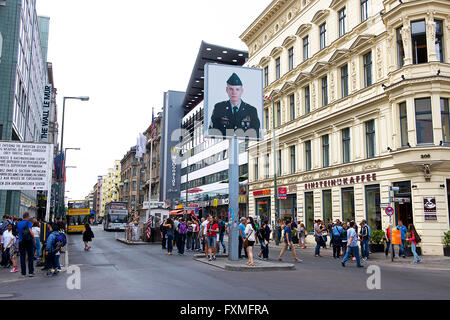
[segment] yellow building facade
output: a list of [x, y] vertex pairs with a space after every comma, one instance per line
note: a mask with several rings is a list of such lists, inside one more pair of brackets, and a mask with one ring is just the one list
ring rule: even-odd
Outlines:
[[108, 174], [103, 176], [101, 189], [101, 209], [100, 216], [104, 216], [105, 208], [106, 204], [113, 201], [119, 201], [119, 189], [120, 177], [121, 165], [119, 160], [115, 160], [113, 168], [108, 169]]
[[[292, 217], [306, 224], [307, 230], [312, 231], [314, 220], [367, 220], [372, 230], [386, 228], [390, 221], [385, 211], [388, 206], [394, 207], [393, 225], [402, 220], [405, 225], [413, 223], [422, 238], [422, 253], [442, 255], [442, 232], [449, 230], [450, 168], [450, 2], [443, 0], [413, 1], [329, 0], [279, 0], [272, 2], [240, 37], [249, 47], [249, 66], [263, 68], [265, 101], [263, 119], [265, 130], [264, 142], [249, 144], [249, 212], [251, 216], [266, 216], [273, 222], [278, 218]], [[283, 194], [276, 212], [276, 194]], [[273, 188], [275, 172], [277, 177], [277, 189]], [[275, 129], [275, 149], [272, 140]]]

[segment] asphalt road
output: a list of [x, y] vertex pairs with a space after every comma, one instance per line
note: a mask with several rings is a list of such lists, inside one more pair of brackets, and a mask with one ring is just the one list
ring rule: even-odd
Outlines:
[[[346, 268], [342, 268], [339, 261], [332, 259], [330, 250], [323, 251], [324, 258], [315, 258], [309, 249], [298, 251], [304, 262], [296, 265], [296, 271], [240, 272], [226, 271], [192, 260], [192, 253], [187, 253], [183, 256], [167, 256], [160, 245], [129, 246], [115, 240], [119, 235], [113, 232], [105, 232], [99, 227], [94, 227], [95, 238], [89, 252], [83, 251], [82, 235], [69, 235], [69, 264], [79, 266], [81, 273], [81, 288], [69, 290], [66, 284], [69, 275], [64, 272], [54, 277], [46, 277], [43, 271], [39, 271], [35, 278], [24, 278], [18, 274], [11, 274], [5, 269], [0, 269], [0, 298], [12, 296], [16, 299], [110, 299], [219, 300], [236, 299], [249, 300], [332, 299], [450, 299], [450, 272], [446, 270], [421, 268], [406, 266], [380, 264], [381, 289], [368, 290], [367, 281], [371, 275], [367, 273], [367, 267], [377, 262], [365, 263], [366, 268], [357, 269], [353, 262], [348, 262]], [[277, 258], [280, 249], [272, 249], [269, 256], [273, 259]], [[292, 254], [288, 251], [284, 257], [284, 261], [293, 262]]]

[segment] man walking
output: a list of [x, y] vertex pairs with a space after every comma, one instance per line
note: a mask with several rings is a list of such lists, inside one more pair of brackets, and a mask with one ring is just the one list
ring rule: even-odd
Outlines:
[[217, 237], [217, 235], [219, 231], [219, 227], [218, 225], [210, 215], [209, 217], [209, 222], [207, 225], [207, 231], [206, 236], [207, 234], [208, 254], [209, 258], [208, 261], [216, 260], [215, 253], [215, 248]]
[[358, 244], [357, 242], [358, 240], [357, 234], [355, 230], [355, 222], [351, 220], [349, 229], [347, 231], [347, 239], [348, 239], [347, 243], [348, 249], [341, 263], [343, 267], [345, 267], [345, 263], [348, 259], [350, 254], [353, 254], [354, 257], [356, 257], [357, 266], [358, 268], [362, 268], [363, 267], [360, 262], [360, 258]]
[[283, 242], [284, 240], [284, 246], [282, 250], [278, 259], [280, 261], [282, 261], [282, 257], [284, 253], [288, 247], [289, 246], [293, 254], [294, 260], [297, 262], [302, 262], [302, 260], [298, 259], [296, 255], [295, 249], [292, 241], [292, 237], [291, 235], [292, 231], [291, 226], [292, 222], [289, 219], [289, 222], [288, 220], [284, 229], [284, 237]]
[[405, 254], [406, 242], [406, 237], [407, 229], [405, 225], [404, 227], [402, 220], [400, 220], [399, 219], [397, 228], [401, 231], [401, 244], [400, 249], [399, 256], [403, 256], [401, 257], [406, 258]]
[[365, 261], [370, 258], [369, 257], [369, 230], [367, 225], [366, 224], [366, 220], [362, 220], [360, 224], [361, 227], [359, 235], [361, 240], [361, 255], [363, 260]]
[[[224, 242], [224, 237], [227, 227], [226, 223], [222, 220], [224, 219], [220, 219], [219, 222], [219, 245], [221, 245], [223, 249], [223, 254], [227, 253], [226, 252], [226, 246]], [[220, 247], [218, 245], [218, 252], [220, 251]]]
[[26, 276], [26, 259], [28, 255], [28, 271], [30, 277], [34, 277], [34, 254], [35, 238], [32, 231], [32, 224], [29, 220], [29, 213], [25, 212], [23, 215], [23, 220], [17, 226], [19, 237], [19, 247], [21, 267], [21, 272], [23, 276]]

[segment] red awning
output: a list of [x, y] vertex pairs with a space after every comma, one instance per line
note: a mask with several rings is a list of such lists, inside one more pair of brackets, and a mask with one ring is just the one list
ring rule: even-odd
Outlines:
[[172, 211], [168, 214], [173, 215], [177, 215], [182, 214], [185, 212], [182, 210], [176, 210]]

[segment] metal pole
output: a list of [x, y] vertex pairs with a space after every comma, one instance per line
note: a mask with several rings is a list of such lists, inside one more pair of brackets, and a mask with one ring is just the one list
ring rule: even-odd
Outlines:
[[[150, 215], [150, 203], [151, 199], [152, 183], [152, 153], [153, 139], [150, 135], [151, 139], [150, 157], [149, 162], [150, 167], [149, 172], [149, 185], [148, 202], [148, 212], [149, 214]], [[151, 217], [149, 216], [149, 218]]]
[[239, 163], [238, 158], [239, 154], [238, 145], [238, 141], [236, 135], [233, 138], [229, 140], [229, 215], [230, 219], [229, 223], [230, 225], [229, 248], [229, 254], [228, 259], [234, 261], [238, 261], [238, 232], [239, 210]]
[[278, 198], [277, 179], [277, 174], [276, 170], [277, 170], [276, 148], [276, 144], [275, 123], [275, 108], [274, 99], [272, 99], [273, 115], [273, 138], [272, 136], [273, 142], [273, 147], [274, 159], [274, 191], [275, 211], [275, 224], [279, 218], [279, 202]]
[[60, 178], [58, 183], [59, 205], [58, 212], [60, 216], [62, 216], [64, 208], [64, 193], [62, 190], [62, 182], [63, 176], [62, 178], [63, 171], [62, 167], [63, 159], [63, 148], [64, 128], [65, 107], [66, 96], [63, 99], [63, 106], [62, 123], [61, 136], [60, 153], [60, 157], [59, 161], [60, 165]]

